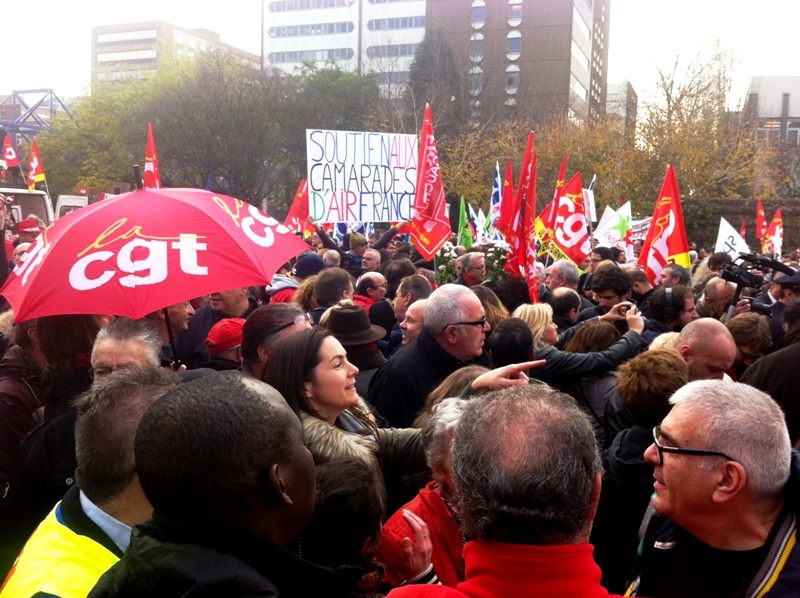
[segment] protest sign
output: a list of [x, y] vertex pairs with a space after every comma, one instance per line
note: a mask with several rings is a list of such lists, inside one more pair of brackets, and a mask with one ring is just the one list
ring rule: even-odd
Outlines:
[[309, 212], [315, 222], [394, 222], [411, 220], [417, 175], [418, 139], [416, 135], [308, 129], [306, 132]]

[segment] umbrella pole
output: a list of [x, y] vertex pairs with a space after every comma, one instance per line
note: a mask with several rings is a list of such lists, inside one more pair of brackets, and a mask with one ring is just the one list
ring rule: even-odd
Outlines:
[[169, 344], [172, 350], [172, 354], [173, 366], [176, 371], [181, 364], [176, 355], [175, 338], [171, 326], [169, 313], [167, 307], [163, 307], [162, 311], [165, 318], [165, 323], [168, 334]]

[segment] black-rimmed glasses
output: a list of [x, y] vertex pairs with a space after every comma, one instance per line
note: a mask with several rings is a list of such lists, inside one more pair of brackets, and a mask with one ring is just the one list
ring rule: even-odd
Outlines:
[[663, 453], [668, 453], [681, 454], [693, 456], [719, 456], [731, 461], [737, 461], [737, 460], [722, 452], [708, 450], [666, 446], [660, 444], [659, 439], [661, 435], [660, 430], [660, 426], [655, 426], [653, 429], [653, 433], [654, 443], [657, 449], [659, 458], [659, 463], [663, 465]]
[[445, 329], [450, 326], [465, 325], [471, 325], [478, 326], [482, 328], [484, 327], [487, 321], [487, 317], [485, 316], [479, 320], [466, 322], [457, 322], [449, 324], [445, 327]]
[[278, 327], [274, 330], [272, 334], [275, 334], [294, 325], [300, 326], [304, 321], [308, 322], [309, 326], [313, 326], [313, 319], [309, 313], [305, 313], [298, 316], [291, 321]]

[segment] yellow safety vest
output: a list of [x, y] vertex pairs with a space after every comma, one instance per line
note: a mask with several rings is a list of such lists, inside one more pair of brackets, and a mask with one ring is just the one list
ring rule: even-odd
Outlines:
[[85, 536], [77, 534], [66, 526], [60, 512], [60, 502], [40, 524], [23, 548], [0, 590], [0, 598], [29, 598], [38, 592], [68, 598], [85, 598], [103, 573], [120, 559], [100, 544]]

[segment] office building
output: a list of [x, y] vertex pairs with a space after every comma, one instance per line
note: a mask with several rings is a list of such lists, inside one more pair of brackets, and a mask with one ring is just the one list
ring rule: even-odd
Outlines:
[[473, 119], [485, 120], [503, 112], [525, 114], [538, 118], [565, 116], [578, 120], [602, 115], [605, 110], [610, 0], [472, 0], [427, 0], [427, 24], [429, 32], [436, 30], [445, 36], [455, 54], [471, 99]]
[[800, 146], [800, 76], [771, 76], [769, 77], [752, 77], [748, 91], [746, 108], [747, 114], [757, 120], [758, 126], [756, 133], [756, 140], [783, 141], [792, 146]]
[[258, 67], [260, 63], [260, 57], [221, 42], [220, 34], [204, 29], [186, 29], [164, 21], [151, 21], [145, 22], [92, 27], [92, 82], [138, 78], [148, 78], [158, 67], [160, 62], [193, 55], [213, 49], [230, 52], [245, 62]]
[[407, 80], [409, 69], [418, 45], [424, 37], [426, 22], [426, 2], [422, 0], [264, 0], [263, 45], [263, 64], [291, 72], [307, 61], [318, 66], [332, 63], [345, 70], [366, 73], [375, 72], [382, 87], [403, 85]]

